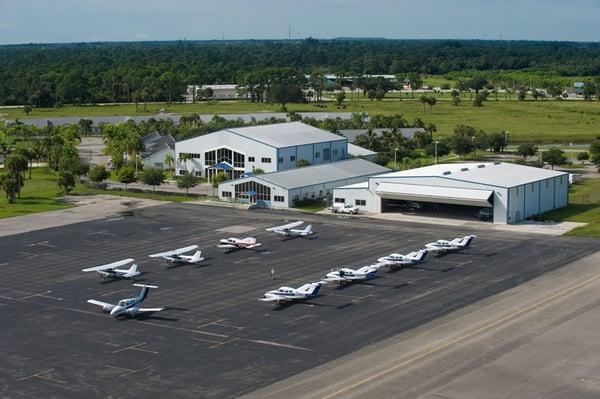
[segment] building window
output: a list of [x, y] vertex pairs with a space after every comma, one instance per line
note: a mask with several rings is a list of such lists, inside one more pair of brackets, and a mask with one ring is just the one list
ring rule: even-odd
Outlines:
[[333, 152], [333, 154], [334, 156], [338, 154], [338, 149], [334, 149]]
[[334, 198], [334, 202], [337, 203], [345, 203], [345, 199], [343, 198]]
[[195, 171], [194, 174], [195, 172], [195, 176], [201, 176], [201, 171]]
[[267, 158], [263, 157], [262, 159], [261, 157], [261, 162], [264, 163], [271, 163], [271, 158]]
[[323, 194], [323, 192], [321, 189], [319, 192], [319, 198], [322, 198]]
[[270, 201], [271, 197], [271, 188], [267, 186], [258, 183], [254, 181], [248, 181], [243, 183], [237, 184], [235, 186], [235, 197], [244, 199], [253, 200], [257, 200]]
[[366, 206], [366, 200], [356, 199], [355, 201], [355, 205], [358, 206]]
[[315, 192], [312, 192], [311, 194], [311, 198], [313, 198], [314, 200], [315, 196]]
[[274, 202], [284, 202], [284, 196], [280, 196], [276, 195], [274, 197]]
[[319, 158], [320, 156], [320, 152], [316, 152], [315, 154], [315, 158]]
[[278, 163], [283, 163], [284, 162], [284, 158], [283, 157], [279, 157], [278, 159]]
[[330, 160], [330, 149], [324, 149], [323, 152], [323, 160], [327, 161]]
[[205, 165], [210, 166], [214, 165], [216, 162], [216, 152], [214, 151], [209, 151], [205, 152]]
[[291, 156], [290, 158], [290, 162], [295, 162], [296, 160], [296, 156]]
[[245, 164], [245, 155], [237, 152], [233, 152], [234, 159], [234, 163], [233, 166], [237, 168], [244, 168]]
[[179, 171], [179, 175], [185, 175], [187, 174], [187, 170], [181, 169]]
[[227, 198], [232, 198], [232, 193], [229, 191], [222, 191], [222, 197]]
[[255, 162], [255, 157], [252, 156], [251, 158], [249, 155], [248, 160], [248, 162]]

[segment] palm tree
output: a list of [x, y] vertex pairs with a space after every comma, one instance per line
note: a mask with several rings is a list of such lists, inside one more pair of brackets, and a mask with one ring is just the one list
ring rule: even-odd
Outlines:
[[170, 152], [166, 154], [164, 160], [165, 164], [168, 166], [169, 170], [173, 170], [174, 158], [173, 156]]
[[187, 161], [191, 160], [192, 158], [190, 153], [186, 153], [182, 152], [183, 153], [179, 153], [179, 159], [178, 159], [180, 163], [184, 164], [186, 171], [188, 171], [187, 166]]

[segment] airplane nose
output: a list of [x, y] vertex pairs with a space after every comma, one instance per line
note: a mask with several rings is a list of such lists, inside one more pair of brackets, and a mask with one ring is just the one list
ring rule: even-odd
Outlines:
[[116, 307], [111, 310], [110, 315], [114, 317], [120, 312], [121, 308], [122, 307]]

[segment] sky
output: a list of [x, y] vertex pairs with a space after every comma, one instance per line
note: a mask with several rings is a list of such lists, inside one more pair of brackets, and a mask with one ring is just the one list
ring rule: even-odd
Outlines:
[[247, 39], [287, 39], [291, 24], [291, 38], [380, 37], [395, 39], [480, 39], [600, 41], [600, 0], [264, 0], [0, 0], [0, 44], [108, 41]]

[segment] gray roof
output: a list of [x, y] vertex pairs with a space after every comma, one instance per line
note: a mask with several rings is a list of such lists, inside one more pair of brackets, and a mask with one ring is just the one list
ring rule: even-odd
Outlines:
[[343, 180], [364, 176], [369, 176], [384, 173], [389, 171], [389, 169], [371, 162], [359, 158], [355, 158], [336, 162], [293, 169], [285, 171], [268, 173], [252, 177], [286, 189], [290, 189], [314, 185]]
[[563, 175], [568, 175], [568, 173], [505, 162], [499, 163], [482, 162], [478, 163], [466, 163], [438, 164], [425, 167], [389, 173], [381, 177], [397, 177], [440, 176], [445, 178], [494, 186], [505, 187], [512, 187], [547, 179]]
[[[364, 134], [369, 130], [367, 129], [343, 129], [338, 132], [348, 138], [349, 142], [354, 142], [357, 136]], [[406, 139], [411, 139], [415, 133], [419, 131], [424, 132], [424, 128], [400, 128], [396, 130], [401, 133]], [[371, 130], [376, 134], [381, 135], [385, 131], [392, 131], [392, 128], [375, 128]]]
[[175, 146], [175, 139], [170, 135], [160, 135], [159, 139], [155, 139], [146, 144], [145, 150], [142, 156], [145, 157], [155, 154], [166, 149], [170, 150], [174, 150]]
[[239, 135], [271, 146], [277, 148], [281, 148], [293, 146], [342, 140], [346, 140], [346, 138], [321, 129], [316, 128], [301, 122], [284, 123], [225, 129], [225, 130]]
[[348, 154], [354, 156], [358, 157], [363, 156], [369, 156], [376, 155], [377, 153], [368, 149], [354, 144], [348, 143], [348, 147], [347, 150]]

